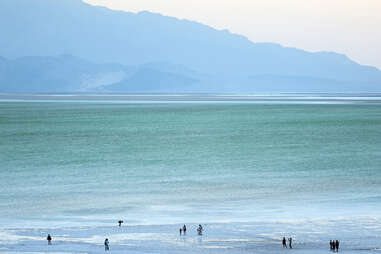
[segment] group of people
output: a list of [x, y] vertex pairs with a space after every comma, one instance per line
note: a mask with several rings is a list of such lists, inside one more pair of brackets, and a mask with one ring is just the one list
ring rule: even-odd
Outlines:
[[[338, 252], [340, 243], [338, 240], [330, 240], [330, 250], [334, 252]], [[291, 238], [292, 237], [288, 238], [288, 248], [287, 245], [287, 241], [286, 237], [283, 237], [282, 242], [283, 247], [292, 249], [292, 243], [293, 239]], [[180, 235], [185, 235], [187, 230], [187, 228], [185, 224], [179, 229]], [[109, 241], [107, 237], [104, 242], [105, 250], [105, 251], [109, 251], [110, 250]], [[198, 225], [197, 231], [199, 235], [202, 235], [203, 232], [203, 228], [201, 224]], [[49, 233], [47, 237], [48, 245], [51, 245], [52, 238], [50, 234]], [[122, 220], [121, 220], [118, 221], [118, 222], [120, 228], [123, 222]]]
[[[340, 243], [337, 239], [336, 241], [334, 240], [330, 240], [330, 250], [334, 252], [338, 252], [339, 251], [339, 247]], [[286, 248], [287, 248], [287, 241], [285, 237], [283, 237], [282, 242], [283, 247]], [[288, 238], [289, 248], [292, 249], [292, 238], [290, 238], [292, 237]]]
[[[187, 230], [187, 228], [185, 224], [184, 224], [182, 228], [179, 229], [180, 236], [181, 235], [185, 235]], [[198, 234], [201, 235], [202, 235], [203, 229], [203, 228], [200, 223], [197, 229]]]
[[334, 252], [338, 252], [339, 251], [339, 247], [340, 243], [337, 239], [336, 241], [334, 240], [330, 240], [330, 250]]
[[[287, 241], [285, 237], [283, 237], [282, 242], [283, 247], [286, 248], [287, 248]], [[289, 246], [290, 249], [292, 249], [292, 238], [290, 238], [292, 237], [288, 238]]]
[[185, 223], [182, 228], [180, 227], [179, 231], [181, 236], [183, 233], [185, 235], [186, 234], [186, 230], [187, 230]]

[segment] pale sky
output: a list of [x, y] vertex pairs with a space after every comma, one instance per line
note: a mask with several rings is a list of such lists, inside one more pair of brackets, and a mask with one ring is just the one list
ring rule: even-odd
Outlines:
[[145, 10], [179, 18], [193, 20], [220, 29], [229, 29], [231, 32], [244, 35], [254, 42], [276, 42], [285, 46], [294, 47], [311, 51], [332, 51], [345, 54], [354, 60], [362, 64], [375, 66], [381, 69], [381, 0], [83, 0], [89, 3], [99, 5], [103, 5], [113, 9], [135, 12]]

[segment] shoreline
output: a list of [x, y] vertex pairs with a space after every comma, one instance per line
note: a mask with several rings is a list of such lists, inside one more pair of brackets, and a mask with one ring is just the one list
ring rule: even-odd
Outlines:
[[[352, 229], [348, 224], [319, 225], [315, 224], [308, 227], [297, 223], [280, 225], [279, 223], [267, 224], [245, 224], [203, 224], [205, 230], [203, 235], [197, 235], [196, 230], [197, 224], [187, 224], [187, 234], [180, 236], [177, 229], [182, 225], [135, 226], [125, 225], [118, 227], [116, 221], [113, 226], [99, 227], [74, 227], [50, 229], [40, 228], [1, 230], [0, 253], [43, 253], [47, 252], [62, 253], [104, 253], [103, 242], [105, 238], [109, 238], [111, 252], [116, 253], [171, 253], [179, 253], [191, 251], [191, 253], [218, 253], [222, 250], [227, 253], [275, 253], [282, 253], [291, 249], [283, 249], [281, 242], [282, 236], [292, 237], [294, 241], [292, 250], [301, 253], [327, 253], [329, 249], [329, 239], [339, 239], [342, 243], [341, 250], [346, 253], [372, 253], [380, 248], [379, 235], [381, 229], [369, 231], [364, 236], [356, 225], [352, 225]], [[49, 232], [53, 236], [52, 246], [47, 246], [46, 236]], [[320, 231], [325, 227], [325, 232]], [[334, 231], [337, 226], [337, 232]]]

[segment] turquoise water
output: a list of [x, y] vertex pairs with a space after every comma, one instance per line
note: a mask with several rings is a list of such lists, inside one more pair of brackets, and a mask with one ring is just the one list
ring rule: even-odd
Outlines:
[[363, 232], [381, 232], [365, 227], [375, 220], [379, 222], [381, 207], [381, 104], [349, 104], [272, 103], [164, 103], [60, 102], [0, 102], [0, 227], [5, 228], [28, 226], [39, 228], [83, 225], [102, 226], [121, 218], [132, 225], [168, 225], [178, 223], [208, 223], [212, 225], [242, 223], [269, 223], [265, 228], [273, 228], [276, 221], [287, 223], [316, 220], [320, 222], [339, 219], [338, 226], [349, 220], [356, 229], [353, 233], [344, 232], [353, 238]]

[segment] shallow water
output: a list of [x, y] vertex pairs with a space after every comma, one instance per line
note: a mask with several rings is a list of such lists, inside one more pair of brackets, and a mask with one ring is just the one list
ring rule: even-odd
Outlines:
[[[329, 249], [329, 240], [340, 236], [341, 244], [340, 251], [346, 253], [374, 253], [380, 250], [380, 228], [371, 227], [368, 223], [380, 223], [381, 221], [366, 221], [359, 219], [364, 224], [360, 226], [350, 220], [332, 220], [324, 222], [315, 220], [304, 221], [274, 222], [233, 223], [217, 224], [204, 224], [205, 233], [201, 236], [196, 234], [196, 224], [188, 224], [187, 234], [180, 236], [177, 229], [182, 225], [160, 225], [138, 226], [123, 225], [120, 229], [117, 225], [110, 227], [71, 227], [67, 228], [11, 229], [5, 230], [1, 233], [2, 238], [0, 242], [1, 252], [12, 253], [102, 253], [103, 249], [102, 244], [106, 236], [110, 241], [111, 252], [116, 253], [181, 253], [185, 252], [198, 253], [287, 253], [291, 249], [283, 249], [281, 245], [281, 236], [293, 236], [293, 252], [302, 253], [327, 253]], [[49, 232], [53, 237], [53, 245], [49, 247], [44, 239]]]
[[[238, 100], [213, 102], [167, 102], [153, 103], [148, 100], [143, 103], [103, 101], [0, 101], [0, 176], [3, 180], [0, 185], [0, 224], [2, 239], [15, 238], [12, 244], [0, 242], [0, 251], [43, 251], [45, 235], [47, 231], [63, 235], [61, 240], [65, 247], [53, 246], [50, 251], [61, 252], [96, 252], [106, 236], [115, 233], [121, 253], [124, 247], [137, 253], [154, 252], [176, 253], [190, 248], [211, 253], [223, 250], [229, 252], [264, 252], [277, 253], [279, 237], [292, 235], [301, 252], [324, 250], [330, 238], [341, 238], [345, 251], [377, 251], [381, 238], [380, 224], [381, 196], [381, 105], [373, 98], [371, 103], [364, 103], [366, 97], [355, 101], [351, 98], [340, 103], [306, 98], [296, 104], [288, 97], [287, 101], [244, 103]], [[181, 223], [208, 224], [207, 234], [201, 238], [202, 249], [199, 236], [178, 239], [178, 227]], [[122, 217], [129, 226], [126, 232], [115, 232], [109, 227]], [[24, 232], [30, 239], [16, 237]], [[77, 233], [81, 239], [71, 244]], [[174, 248], [178, 241], [185, 245]]]

